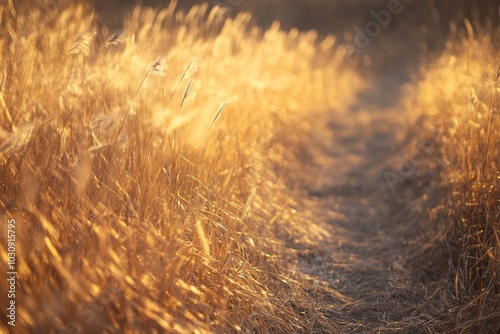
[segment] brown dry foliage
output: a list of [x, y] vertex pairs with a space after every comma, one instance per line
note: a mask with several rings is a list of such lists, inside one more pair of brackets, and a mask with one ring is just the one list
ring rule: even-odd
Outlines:
[[[161, 12], [137, 8], [125, 24], [124, 43], [105, 43], [115, 32], [99, 29], [94, 37], [93, 10], [83, 7], [31, 9], [26, 16], [18, 14], [12, 2], [0, 5], [8, 38], [1, 40], [2, 86], [0, 92], [0, 129], [1, 220], [16, 219], [18, 288], [16, 332], [173, 332], [198, 333], [221, 332], [289, 332], [332, 331], [332, 325], [322, 314], [306, 291], [308, 285], [294, 269], [294, 259], [285, 248], [290, 240], [307, 243], [316, 238], [314, 223], [298, 189], [302, 178], [298, 152], [305, 151], [314, 124], [320, 124], [324, 110], [347, 103], [352, 96], [348, 89], [359, 84], [355, 75], [340, 66], [344, 55], [335, 50], [333, 36], [320, 41], [314, 33], [280, 32], [278, 23], [266, 32], [249, 26], [250, 15], [243, 13], [229, 20], [216, 7], [196, 6], [186, 13], [175, 11], [175, 2]], [[6, 245], [2, 242], [0, 268], [6, 273]], [[3, 284], [0, 293], [4, 306], [8, 298]], [[2, 308], [0, 316], [6, 320], [6, 309]]]
[[482, 28], [465, 21], [466, 34], [455, 33], [447, 43], [447, 49], [431, 64], [422, 67], [420, 81], [411, 88], [409, 108], [415, 109], [415, 114], [421, 116], [422, 132], [439, 148], [426, 167], [441, 172], [435, 184], [441, 197], [432, 199], [435, 206], [430, 212], [430, 216], [438, 217], [437, 221], [441, 226], [440, 230], [445, 232], [439, 234], [434, 252], [441, 252], [444, 246], [449, 251], [450, 279], [450, 293], [457, 302], [452, 308], [443, 313], [444, 322], [453, 323], [454, 330], [470, 333], [482, 332], [493, 333], [499, 329], [500, 317], [500, 125], [499, 103], [500, 93], [499, 28]]

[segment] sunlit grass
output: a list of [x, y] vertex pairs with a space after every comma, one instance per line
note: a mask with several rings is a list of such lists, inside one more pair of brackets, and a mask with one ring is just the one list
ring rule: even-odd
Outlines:
[[493, 330], [500, 320], [500, 284], [499, 275], [500, 263], [500, 116], [499, 112], [500, 76], [498, 29], [477, 29], [466, 20], [467, 36], [455, 35], [447, 42], [447, 48], [435, 62], [421, 69], [422, 79], [413, 87], [411, 109], [416, 111], [415, 115], [423, 115], [425, 131], [440, 148], [434, 158], [443, 162], [432, 161], [431, 166], [436, 171], [440, 171], [440, 185], [446, 197], [434, 201], [440, 205], [433, 212], [444, 214], [447, 233], [444, 237], [450, 251], [451, 280], [453, 297], [462, 302], [453, 318], [458, 317], [457, 328], [472, 332]]
[[[297, 188], [301, 181], [300, 154], [313, 154], [313, 134], [321, 131], [326, 110], [343, 109], [360, 83], [356, 76], [342, 67], [343, 55], [335, 50], [333, 36], [320, 41], [315, 33], [281, 32], [277, 23], [267, 32], [249, 26], [250, 14], [239, 14], [233, 21], [208, 5], [197, 6], [185, 14], [175, 11], [175, 4], [160, 12], [136, 8], [125, 26], [124, 34], [92, 26], [92, 11], [79, 6], [60, 12], [42, 13], [32, 8], [26, 17], [5, 4], [0, 5], [10, 37], [1, 41], [2, 86], [0, 93], [0, 165], [2, 222], [12, 217], [17, 221], [18, 321], [16, 332], [155, 332], [306, 332], [325, 321], [303, 290], [285, 248], [289, 240], [311, 240], [316, 230]], [[6, 272], [5, 243], [0, 246], [2, 272]], [[3, 284], [0, 298], [6, 297]], [[0, 313], [5, 318], [5, 307]]]

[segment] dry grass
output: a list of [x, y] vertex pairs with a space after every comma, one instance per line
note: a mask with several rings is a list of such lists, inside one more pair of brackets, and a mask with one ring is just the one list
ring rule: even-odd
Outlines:
[[430, 65], [424, 66], [421, 70], [422, 79], [412, 88], [412, 99], [410, 107], [423, 117], [423, 131], [438, 148], [427, 167], [440, 172], [440, 179], [437, 185], [444, 196], [436, 200], [438, 205], [430, 215], [441, 216], [446, 232], [439, 243], [450, 250], [451, 293], [460, 303], [454, 307], [451, 317], [448, 309], [444, 314], [446, 321], [454, 323], [455, 331], [493, 333], [498, 331], [500, 320], [500, 132], [499, 102], [500, 94], [499, 28], [478, 28], [465, 21], [466, 34], [456, 33], [447, 43], [447, 49]]
[[[394, 291], [364, 287], [377, 298], [363, 306], [358, 299], [346, 303], [345, 297], [324, 285], [309, 282], [319, 278], [300, 273], [297, 256], [319, 253], [316, 263], [321, 269], [333, 259], [321, 245], [332, 245], [342, 237], [324, 222], [329, 218], [321, 200], [308, 200], [304, 184], [314, 179], [304, 174], [326, 170], [335, 134], [326, 131], [330, 118], [346, 116], [340, 112], [364, 84], [343, 62], [344, 56], [334, 37], [318, 38], [315, 32], [282, 31], [276, 22], [266, 31], [252, 26], [250, 14], [240, 13], [231, 18], [222, 10], [200, 4], [185, 12], [173, 4], [161, 11], [137, 7], [126, 20], [123, 31], [113, 30], [119, 19], [108, 22], [87, 6], [62, 6], [57, 0], [43, 7], [39, 0], [1, 3], [0, 7], [0, 220], [16, 219], [17, 275], [17, 333], [149, 332], [204, 333], [218, 332], [329, 333], [342, 326], [367, 329], [384, 318], [385, 310], [398, 306], [385, 330], [496, 332], [500, 321], [500, 211], [499, 54], [498, 28], [478, 28], [465, 21], [466, 36], [457, 31], [437, 60], [421, 68], [420, 80], [411, 87], [408, 107], [415, 116], [415, 145], [428, 159], [412, 155], [408, 161], [428, 161], [417, 168], [426, 172], [425, 177], [405, 180], [403, 185], [414, 197], [403, 195], [387, 200], [395, 214], [410, 215], [404, 206], [415, 205], [407, 225], [395, 229], [394, 245], [386, 245], [375, 237], [360, 262], [353, 262], [349, 252], [347, 265], [355, 269], [350, 283], [356, 291], [366, 279], [388, 279], [369, 268], [377, 258], [398, 251], [399, 237], [413, 238], [411, 251], [400, 261], [411, 269], [394, 278], [409, 281], [400, 291], [412, 291], [398, 304], [388, 302]], [[406, 61], [390, 34], [372, 46], [386, 50], [372, 59]], [[416, 215], [426, 203], [434, 203], [421, 227]], [[1, 243], [0, 271], [7, 272], [6, 242]], [[443, 289], [442, 280], [445, 266], [450, 268], [450, 289]], [[394, 37], [406, 30], [418, 34], [413, 23], [395, 32]], [[402, 323], [400, 314], [411, 311], [412, 323]], [[0, 289], [3, 306], [8, 302], [4, 284]], [[422, 29], [429, 45], [431, 29]], [[368, 217], [353, 226], [362, 230]], [[409, 44], [417, 51], [418, 38]], [[1, 332], [11, 329], [1, 322]], [[324, 185], [320, 175], [313, 182]], [[349, 210], [361, 209], [350, 203]]]
[[[136, 8], [125, 24], [125, 35], [94, 26], [92, 9], [79, 6], [62, 11], [55, 6], [39, 11], [32, 7], [27, 16], [10, 2], [0, 5], [6, 39], [1, 39], [0, 135], [1, 221], [16, 219], [18, 276], [17, 333], [144, 332], [206, 333], [213, 332], [328, 332], [333, 330], [306, 292], [307, 285], [294, 270], [294, 259], [285, 249], [290, 242], [312, 243], [318, 236], [300, 194], [301, 159], [312, 157], [310, 134], [321, 125], [325, 108], [346, 104], [360, 81], [349, 71], [340, 69], [343, 55], [335, 51], [333, 37], [320, 42], [314, 33], [281, 32], [277, 24], [265, 32], [247, 25], [250, 17], [247, 13], [228, 20], [216, 8], [208, 13], [207, 5], [197, 6], [184, 14], [175, 10], [175, 4], [160, 12]], [[0, 271], [6, 272], [6, 245], [2, 241]], [[4, 284], [0, 291], [2, 302], [7, 302]], [[0, 314], [4, 320], [7, 312], [3, 307]], [[2, 321], [1, 331], [9, 330]]]

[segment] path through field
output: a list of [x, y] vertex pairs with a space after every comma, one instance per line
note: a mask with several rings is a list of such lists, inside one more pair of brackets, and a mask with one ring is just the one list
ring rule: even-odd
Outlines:
[[399, 103], [400, 93], [399, 89], [405, 80], [398, 69], [381, 74], [368, 89], [360, 94], [357, 103], [351, 107], [346, 117], [338, 117], [331, 124], [333, 142], [328, 151], [332, 159], [327, 169], [322, 172], [328, 177], [308, 191], [330, 214], [329, 227], [332, 237], [321, 243], [316, 249], [300, 252], [300, 268], [317, 282], [327, 282], [329, 288], [319, 289], [316, 293], [324, 312], [338, 327], [340, 333], [371, 333], [406, 332], [413, 329], [415, 333], [430, 332], [429, 321], [433, 306], [429, 301], [433, 291], [423, 277], [425, 273], [413, 271], [410, 260], [419, 245], [417, 241], [422, 232], [418, 230], [419, 211], [415, 202], [419, 191], [417, 187], [402, 192], [391, 190], [386, 183], [384, 171], [395, 169], [398, 156], [405, 147], [401, 145], [407, 118], [404, 109]]

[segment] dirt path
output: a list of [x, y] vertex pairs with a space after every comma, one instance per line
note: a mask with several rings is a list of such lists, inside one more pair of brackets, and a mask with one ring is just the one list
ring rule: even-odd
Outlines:
[[395, 162], [403, 148], [399, 145], [405, 124], [405, 117], [402, 107], [398, 104], [399, 88], [405, 79], [393, 71], [377, 77], [376, 85], [359, 96], [358, 103], [351, 108], [349, 117], [339, 118], [331, 124], [333, 141], [328, 153], [332, 158], [324, 180], [310, 190], [311, 196], [320, 201], [331, 217], [328, 228], [332, 237], [318, 245], [317, 249], [300, 252], [300, 265], [303, 271], [318, 282], [327, 282], [329, 287], [316, 291], [325, 314], [337, 325], [340, 333], [374, 333], [407, 332], [420, 333], [431, 332], [431, 314], [434, 307], [430, 301], [434, 291], [424, 273], [416, 271], [411, 264], [417, 247], [421, 247], [418, 240], [422, 232], [418, 230], [419, 209], [416, 203], [418, 190], [406, 192], [392, 191], [386, 184], [384, 171], [395, 168]]

